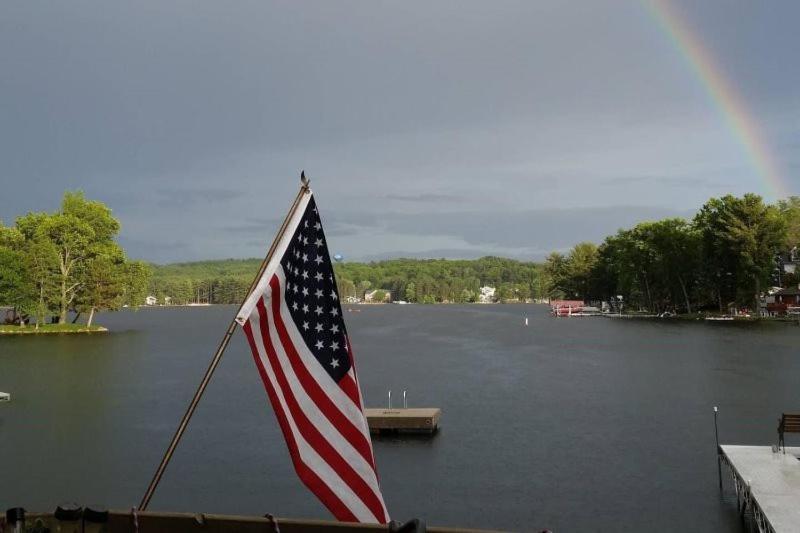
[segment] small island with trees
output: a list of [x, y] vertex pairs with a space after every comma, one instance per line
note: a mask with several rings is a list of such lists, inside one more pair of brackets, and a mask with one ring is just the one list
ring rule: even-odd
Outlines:
[[92, 322], [97, 311], [119, 309], [125, 306], [138, 306], [145, 299], [152, 269], [146, 262], [129, 260], [115, 239], [120, 229], [120, 223], [103, 203], [86, 199], [82, 192], [66, 192], [59, 211], [53, 213], [37, 212], [18, 217], [13, 227], [0, 224], [0, 307], [0, 334], [63, 333], [105, 331]]

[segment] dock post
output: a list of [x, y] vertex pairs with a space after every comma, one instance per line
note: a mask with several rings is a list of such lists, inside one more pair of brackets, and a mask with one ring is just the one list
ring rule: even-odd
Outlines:
[[715, 433], [716, 449], [718, 469], [718, 480], [720, 493], [723, 489], [721, 470], [721, 462], [719, 442], [718, 433], [718, 425], [717, 421], [718, 415], [718, 407], [714, 405], [714, 419]]
[[407, 408], [406, 392], [408, 391], [404, 390], [403, 391], [403, 407], [404, 409]]
[[742, 503], [740, 511], [740, 517], [743, 523], [746, 523], [746, 517], [747, 507], [750, 502], [748, 501], [751, 497], [750, 491], [750, 487], [751, 483], [749, 479], [742, 481]]
[[391, 390], [389, 390], [388, 393], [388, 409], [390, 409], [392, 408], [391, 401]]

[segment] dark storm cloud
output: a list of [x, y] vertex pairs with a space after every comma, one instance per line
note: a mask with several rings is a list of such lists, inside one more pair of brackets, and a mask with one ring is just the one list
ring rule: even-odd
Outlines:
[[460, 195], [428, 193], [430, 194], [386, 194], [383, 198], [387, 200], [394, 200], [402, 202], [419, 203], [426, 203], [447, 202], [458, 201], [463, 198]]
[[[693, 217], [694, 211], [636, 206], [608, 206], [570, 209], [550, 209], [500, 213], [484, 212], [434, 213], [409, 215], [401, 213], [384, 213], [379, 217], [365, 217], [349, 215], [334, 219], [337, 224], [345, 224], [352, 228], [361, 228], [363, 233], [378, 227], [382, 233], [411, 235], [424, 234], [452, 237], [472, 247], [469, 249], [457, 249], [459, 256], [469, 256], [490, 254], [494, 248], [515, 256], [521, 256], [533, 254], [540, 258], [546, 251], [568, 248], [581, 241], [600, 242], [606, 236], [622, 228], [644, 221], [670, 217]], [[390, 250], [377, 254], [364, 253], [365, 257], [385, 256], [389, 254], [418, 254], [410, 250]], [[329, 236], [334, 239], [341, 236], [335, 231], [328, 230]], [[442, 253], [442, 250], [425, 250], [425, 253]]]
[[623, 177], [615, 177], [604, 180], [604, 183], [611, 185], [652, 185], [673, 188], [699, 187], [706, 188], [714, 188], [723, 185], [719, 182], [714, 180], [697, 177], [648, 176], [625, 176]]
[[[78, 189], [109, 204], [121, 221], [130, 255], [161, 261], [258, 255], [280, 223], [296, 189], [299, 169], [310, 170], [328, 234], [350, 257], [397, 251], [410, 253], [533, 252], [595, 239], [639, 217], [695, 209], [710, 195], [765, 191], [761, 177], [687, 63], [642, 4], [612, 0], [578, 3], [553, 1], [331, 2], [193, 1], [117, 3], [77, 0], [66, 3], [5, 2], [0, 7], [0, 218], [9, 221], [29, 210], [55, 209], [64, 190]], [[725, 1], [692, 2], [673, 0], [762, 126], [764, 141], [796, 189], [799, 73], [794, 52], [800, 45], [794, 26], [800, 12], [797, 2], [729, 6]]]
[[222, 228], [223, 231], [235, 234], [261, 233], [278, 227], [282, 224], [282, 219], [274, 218], [261, 218], [245, 217], [242, 222], [234, 225], [226, 226]]
[[235, 199], [240, 198], [246, 194], [242, 191], [235, 191], [227, 189], [158, 189], [157, 192], [159, 196], [157, 203], [158, 207], [170, 207], [168, 208], [183, 207], [199, 204], [210, 205], [215, 205], [221, 202], [228, 202]]

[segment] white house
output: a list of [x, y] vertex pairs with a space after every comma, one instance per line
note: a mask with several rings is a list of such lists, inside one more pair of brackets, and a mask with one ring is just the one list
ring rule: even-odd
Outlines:
[[480, 288], [479, 303], [492, 303], [495, 301], [495, 297], [496, 287], [485, 286]]
[[386, 303], [393, 301], [392, 300], [392, 295], [391, 291], [387, 290], [379, 289], [375, 289], [377, 290], [367, 291], [364, 296], [364, 301], [374, 303], [379, 302], [375, 299], [376, 293], [380, 292], [384, 293], [383, 299], [379, 301]]
[[145, 298], [145, 305], [152, 306], [157, 304], [158, 300], [155, 296], [150, 295]]

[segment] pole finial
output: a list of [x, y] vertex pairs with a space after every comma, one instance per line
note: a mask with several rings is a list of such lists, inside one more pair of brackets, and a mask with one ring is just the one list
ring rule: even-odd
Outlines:
[[300, 179], [303, 187], [308, 188], [310, 181], [306, 176], [304, 170], [301, 170], [301, 174]]

